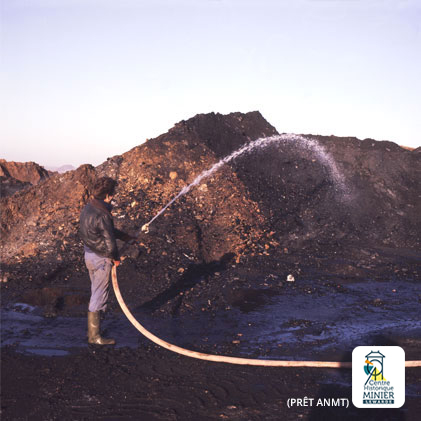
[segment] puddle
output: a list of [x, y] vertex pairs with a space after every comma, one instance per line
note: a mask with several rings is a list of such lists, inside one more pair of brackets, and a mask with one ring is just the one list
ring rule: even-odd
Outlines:
[[[1, 345], [15, 345], [20, 352], [49, 356], [64, 356], [78, 348], [87, 347], [86, 335], [87, 317], [60, 317], [50, 318], [41, 316], [42, 309], [22, 303], [16, 303], [8, 308], [1, 310]], [[139, 335], [136, 335], [136, 330], [128, 323], [126, 318], [122, 316], [117, 318], [106, 318], [102, 323], [102, 329], [105, 334], [112, 334], [117, 341], [118, 347], [137, 347], [139, 343]]]
[[260, 297], [254, 311], [250, 306], [241, 304], [228, 311], [221, 312], [213, 316], [207, 313], [202, 315], [187, 317], [174, 318], [159, 326], [151, 324], [144, 315], [138, 314], [138, 320], [154, 333], [172, 343], [189, 348], [212, 352], [222, 352], [227, 350], [227, 345], [240, 340], [232, 349], [232, 355], [268, 358], [314, 359], [318, 353], [328, 360], [329, 353], [335, 356], [349, 354], [355, 346], [377, 344], [387, 337], [400, 339], [413, 338], [419, 343], [421, 339], [421, 322], [419, 315], [421, 292], [418, 285], [412, 282], [392, 281], [384, 282], [372, 281], [350, 284], [337, 288], [312, 281], [301, 281], [294, 284], [287, 285], [280, 295], [265, 294], [265, 303], [263, 306]]
[[[419, 316], [421, 292], [417, 283], [397, 281], [381, 282], [369, 281], [345, 285], [338, 291], [335, 287], [312, 281], [299, 281], [286, 286], [280, 295], [265, 293], [264, 303], [260, 297], [255, 307], [239, 304], [230, 310], [218, 312], [215, 316], [208, 313], [168, 318], [153, 316], [144, 311], [134, 314], [147, 329], [168, 342], [184, 347], [211, 353], [222, 353], [245, 357], [307, 359], [324, 358], [351, 352], [354, 347], [361, 345], [379, 344], [379, 337], [405, 338], [416, 347], [421, 341], [421, 322]], [[86, 317], [65, 317], [47, 318], [42, 316], [39, 308], [20, 303], [1, 310], [1, 345], [15, 345], [19, 351], [45, 355], [64, 355], [86, 346]], [[106, 316], [102, 324], [103, 331], [116, 339], [118, 347], [135, 347], [148, 342], [123, 316]]]

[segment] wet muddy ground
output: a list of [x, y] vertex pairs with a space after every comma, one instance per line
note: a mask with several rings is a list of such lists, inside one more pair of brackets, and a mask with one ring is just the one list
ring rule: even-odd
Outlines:
[[[137, 332], [118, 309], [109, 312], [103, 321], [104, 333], [114, 336], [118, 343], [116, 347], [100, 349], [86, 345], [86, 318], [81, 315], [65, 316], [48, 314], [43, 307], [16, 302], [2, 306], [2, 419], [141, 419], [150, 420], [217, 419], [250, 420], [309, 419], [418, 419], [421, 409], [421, 368], [406, 369], [406, 404], [399, 410], [362, 410], [354, 408], [351, 402], [351, 370], [248, 367], [198, 361], [171, 353], [151, 343]], [[407, 360], [418, 359], [421, 346], [421, 325], [419, 314], [421, 292], [416, 282], [399, 280], [338, 282], [299, 278], [292, 282], [279, 281], [280, 289], [269, 288], [264, 279], [254, 283], [259, 288], [238, 290], [231, 299], [231, 306], [213, 312], [205, 311], [192, 314], [166, 314], [140, 306], [131, 308], [138, 320], [159, 337], [183, 347], [204, 352], [244, 357], [273, 359], [350, 361], [352, 349], [359, 345], [398, 345], [404, 348]], [[349, 398], [350, 408], [287, 408], [287, 399], [303, 397]]]
[[358, 410], [350, 404], [349, 408], [287, 408], [287, 398], [296, 397], [351, 398], [351, 372], [347, 370], [243, 367], [192, 360], [153, 346], [141, 346], [135, 349], [127, 348], [94, 350], [85, 348], [67, 357], [17, 356], [9, 346], [3, 352], [3, 376], [9, 380], [3, 390], [2, 407], [2, 419], [97, 419], [112, 420], [121, 419], [144, 420], [210, 420], [223, 419], [236, 420], [355, 419], [399, 419], [416, 420], [421, 410], [419, 392], [413, 385], [420, 381], [421, 369], [412, 369], [406, 373], [407, 390], [405, 406], [398, 410]]
[[[268, 288], [239, 290], [230, 307], [213, 313], [203, 312], [197, 314], [171, 315], [152, 313], [144, 309], [133, 309], [133, 314], [146, 328], [170, 343], [205, 352], [228, 353], [240, 357], [252, 356], [258, 358], [309, 359], [329, 355], [337, 357], [360, 345], [376, 344], [380, 337], [387, 337], [407, 345], [407, 360], [416, 358], [417, 347], [421, 347], [421, 322], [419, 315], [421, 292], [417, 283], [400, 281], [377, 281], [355, 282], [346, 284], [300, 279], [286, 284], [279, 293]], [[2, 345], [14, 345], [17, 351], [27, 354], [46, 355], [68, 355], [85, 346], [86, 317], [46, 317], [44, 309], [23, 303], [11, 303], [1, 310], [2, 326]], [[119, 347], [135, 348], [148, 342], [129, 323], [123, 314], [115, 312], [104, 317], [102, 326], [116, 337]]]

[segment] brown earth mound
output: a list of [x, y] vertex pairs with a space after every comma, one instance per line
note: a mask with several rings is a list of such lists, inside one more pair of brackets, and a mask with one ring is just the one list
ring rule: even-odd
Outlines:
[[27, 162], [23, 163], [3, 160], [5, 159], [0, 159], [0, 169], [1, 191], [1, 197], [9, 196], [20, 190], [24, 189], [31, 185], [35, 185], [48, 178], [53, 174], [34, 162]]
[[50, 176], [50, 172], [46, 170], [39, 165], [33, 162], [27, 162], [23, 163], [3, 160], [5, 159], [0, 159], [0, 176], [5, 177], [12, 177], [20, 181], [24, 182], [28, 182], [34, 185], [47, 178]]
[[[229, 278], [232, 283], [231, 291], [248, 286], [256, 276], [266, 279], [266, 283], [274, 288], [290, 273], [303, 275], [303, 271], [331, 273], [349, 278], [373, 276], [402, 276], [416, 278], [420, 275], [414, 265], [420, 247], [421, 205], [419, 195], [421, 188], [420, 155], [389, 142], [308, 135], [315, 147], [307, 148], [298, 140], [278, 142], [232, 161], [181, 198], [155, 221], [155, 233], [140, 236], [143, 245], [139, 250], [134, 247], [126, 251], [131, 257], [120, 271], [134, 300], [155, 309], [192, 311], [196, 308], [226, 306], [234, 298], [222, 296], [220, 290]], [[200, 115], [177, 124], [169, 132], [108, 160], [96, 168], [88, 165], [52, 178], [1, 201], [2, 221], [1, 253], [8, 281], [6, 295], [12, 297], [32, 296], [23, 291], [57, 286], [80, 287], [88, 295], [87, 274], [83, 264], [82, 245], [77, 234], [79, 212], [88, 199], [94, 178], [104, 175], [115, 177], [119, 182], [114, 215], [117, 226], [134, 234], [186, 185], [220, 159], [252, 140], [277, 134], [276, 130], [257, 112]], [[333, 176], [332, 161], [341, 177], [341, 183]]]

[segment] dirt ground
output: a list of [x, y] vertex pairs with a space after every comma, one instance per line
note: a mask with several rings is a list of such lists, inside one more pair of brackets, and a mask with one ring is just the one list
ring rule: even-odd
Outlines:
[[[419, 393], [407, 395], [405, 405], [399, 410], [357, 410], [351, 403], [351, 371], [345, 370], [302, 368], [264, 368], [213, 363], [190, 359], [152, 345], [136, 349], [86, 348], [74, 355], [63, 357], [46, 357], [17, 354], [11, 346], [2, 350], [2, 420], [49, 419], [81, 420], [86, 419], [117, 420], [288, 420], [304, 419], [311, 420], [336, 419], [353, 420], [357, 419], [378, 420], [418, 420], [421, 412], [421, 400]], [[288, 398], [347, 398], [350, 402], [349, 408], [309, 407], [287, 408]], [[413, 368], [406, 371], [406, 382], [413, 385], [421, 383], [421, 368]]]
[[[105, 333], [118, 339], [119, 347], [100, 348], [86, 345], [84, 308], [86, 302], [61, 309], [53, 306], [46, 298], [44, 303], [35, 300], [39, 307], [9, 303], [3, 313], [1, 367], [2, 397], [1, 418], [5, 420], [47, 419], [160, 420], [338, 420], [418, 420], [421, 412], [421, 368], [406, 369], [406, 402], [400, 410], [363, 410], [353, 407], [351, 392], [351, 369], [281, 368], [241, 366], [195, 360], [169, 352], [144, 339], [125, 319], [112, 295], [109, 314], [104, 322]], [[364, 344], [399, 345], [405, 349], [407, 360], [419, 359], [420, 331], [415, 322], [419, 305], [416, 283], [396, 280], [392, 283], [376, 281], [362, 283], [343, 279], [339, 282], [319, 275], [319, 281], [297, 278], [295, 283], [287, 284], [283, 279], [268, 289], [262, 276], [260, 288], [255, 281], [241, 289], [235, 288], [223, 297], [217, 306], [202, 307], [201, 318], [197, 319], [195, 310], [206, 304], [199, 294], [181, 302], [177, 298], [185, 285], [179, 284], [178, 289], [138, 307], [128, 280], [137, 266], [127, 261], [119, 270], [122, 293], [135, 315], [158, 335], [179, 345], [204, 352], [259, 358], [303, 359], [350, 361], [353, 346]], [[208, 288], [206, 298], [212, 296], [212, 302], [231, 278], [241, 276], [244, 281], [275, 270], [255, 261], [252, 271], [246, 267], [226, 268], [217, 265], [207, 276]], [[287, 408], [288, 398], [310, 398], [349, 399], [349, 408], [307, 406]], [[331, 314], [318, 321], [316, 316], [321, 310], [307, 309], [307, 302], [323, 306], [332, 302], [332, 293], [339, 306], [331, 311], [348, 313], [330, 320]], [[276, 326], [281, 323], [286, 334], [293, 332], [294, 337], [283, 342], [277, 330], [260, 333], [260, 317]], [[378, 317], [384, 328], [374, 336], [372, 330], [363, 335], [364, 326], [369, 323], [363, 316]], [[360, 300], [360, 292], [350, 288], [361, 285], [368, 291], [379, 285], [379, 290], [356, 306], [352, 300]], [[344, 333], [349, 327], [361, 329], [361, 333], [348, 339]], [[399, 302], [391, 287], [403, 290]], [[249, 332], [244, 321], [252, 322], [257, 328]], [[78, 294], [90, 296], [85, 278], [85, 287]], [[266, 313], [281, 308], [279, 318]], [[408, 259], [403, 266], [417, 270]], [[388, 325], [388, 318], [396, 320], [398, 324]], [[36, 321], [31, 325], [24, 317], [31, 317]], [[403, 312], [401, 302], [407, 302]]]

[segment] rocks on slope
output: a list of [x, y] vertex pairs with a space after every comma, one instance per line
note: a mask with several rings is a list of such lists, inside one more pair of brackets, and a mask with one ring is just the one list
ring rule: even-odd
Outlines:
[[[239, 269], [232, 282], [244, 287], [251, 277], [245, 274], [253, 268], [255, 276], [266, 276], [262, 264], [267, 264], [279, 271], [298, 266], [318, 267], [322, 258], [336, 263], [340, 254], [356, 262], [341, 273], [362, 276], [376, 258], [373, 248], [418, 249], [420, 242], [420, 204], [419, 195], [421, 179], [420, 154], [403, 149], [393, 143], [347, 138], [309, 136], [319, 148], [306, 148], [298, 141], [280, 142], [239, 158], [225, 166], [177, 201], [154, 224], [156, 231], [153, 235], [140, 235], [141, 249], [131, 248], [125, 251], [133, 258], [120, 269], [126, 288], [156, 309], [168, 302], [188, 306], [195, 303], [187, 298], [195, 294], [206, 300], [219, 294], [225, 278], [218, 275], [215, 280], [212, 274]], [[175, 125], [169, 132], [108, 160], [96, 168], [87, 165], [61, 175], [57, 175], [40, 184], [2, 200], [2, 253], [5, 269], [12, 274], [9, 278], [24, 285], [78, 284], [73, 274], [81, 272], [86, 286], [82, 247], [77, 232], [80, 209], [87, 202], [95, 177], [106, 175], [118, 179], [117, 204], [113, 212], [117, 226], [133, 234], [200, 173], [247, 142], [277, 134], [276, 130], [257, 112], [243, 113], [198, 115]], [[343, 179], [343, 186], [333, 177], [332, 168], [320, 155], [320, 147], [335, 164]], [[278, 282], [282, 274], [267, 278], [268, 285]], [[394, 274], [396, 269], [391, 262], [385, 269]]]
[[4, 198], [1, 202], [2, 212], [1, 228], [2, 232], [2, 255], [6, 263], [9, 259], [13, 260], [36, 256], [40, 259], [44, 256], [51, 254], [54, 259], [61, 259], [60, 253], [66, 249], [68, 245], [75, 247], [79, 242], [77, 235], [77, 229], [80, 209], [89, 197], [88, 190], [95, 178], [95, 169], [88, 164], [80, 167], [75, 171], [62, 176], [51, 177], [41, 184], [33, 186], [12, 196]]
[[391, 142], [379, 142], [369, 139], [346, 138], [306, 135], [305, 137], [316, 142], [314, 147], [305, 147], [301, 141], [293, 140], [273, 144], [236, 162], [233, 167], [241, 180], [247, 187], [253, 200], [259, 203], [269, 225], [279, 242], [293, 248], [306, 248], [323, 251], [328, 246], [338, 247], [356, 245], [416, 248], [420, 241], [421, 207], [420, 195], [416, 192], [421, 191], [421, 170], [419, 154], [406, 150]]
[[50, 177], [51, 173], [39, 165], [33, 162], [27, 162], [23, 163], [3, 160], [5, 159], [0, 159], [0, 169], [1, 191], [1, 196], [3, 197], [8, 196], [31, 185], [35, 185]]

